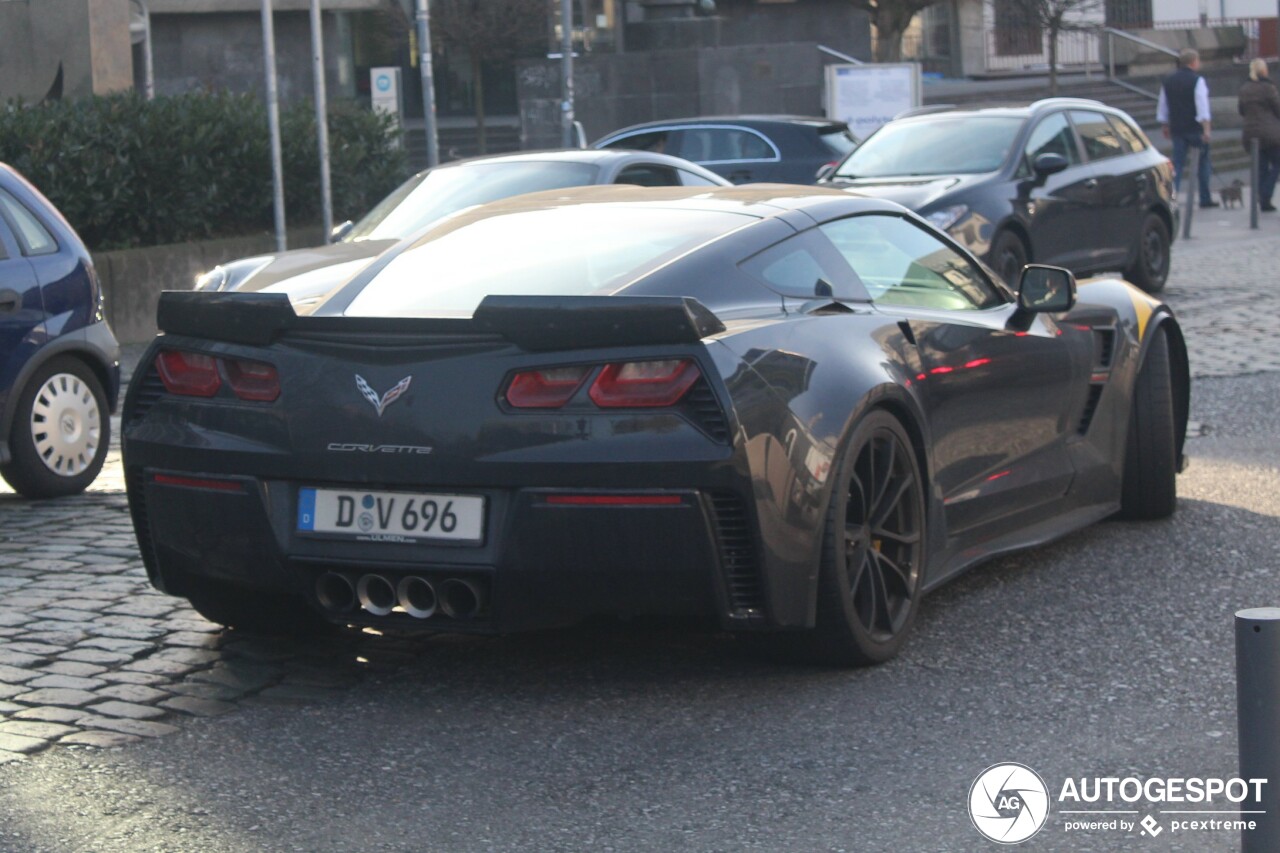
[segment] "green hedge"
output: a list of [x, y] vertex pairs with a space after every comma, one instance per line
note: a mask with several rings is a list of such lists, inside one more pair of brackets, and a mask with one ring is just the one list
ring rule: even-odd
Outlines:
[[[12, 103], [0, 108], [0, 159], [22, 172], [62, 211], [92, 250], [163, 244], [250, 233], [273, 228], [271, 171], [266, 110], [258, 98], [246, 95], [198, 93], [149, 101], [134, 93], [28, 106]], [[347, 101], [330, 108], [329, 129], [334, 216], [337, 220], [360, 217], [407, 176], [406, 158], [389, 132], [387, 119]], [[311, 103], [303, 102], [284, 109], [281, 118], [287, 216], [290, 224], [315, 224], [321, 217], [315, 114]]]

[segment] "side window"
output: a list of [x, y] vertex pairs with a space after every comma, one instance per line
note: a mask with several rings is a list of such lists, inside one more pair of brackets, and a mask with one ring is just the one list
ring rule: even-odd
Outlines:
[[1123, 142], [1104, 114], [1090, 111], [1080, 111], [1072, 110], [1071, 119], [1079, 133], [1089, 160], [1096, 161], [1129, 153], [1128, 147]]
[[6, 191], [0, 189], [0, 204], [16, 232], [25, 255], [39, 255], [55, 253], [58, 249], [56, 239], [31, 212], [15, 198]]
[[1073, 131], [1064, 114], [1059, 112], [1047, 116], [1032, 130], [1024, 151], [1024, 168], [1027, 174], [1031, 174], [1031, 167], [1037, 157], [1047, 153], [1057, 154], [1064, 157], [1070, 165], [1079, 165], [1080, 159]]
[[876, 214], [851, 217], [821, 225], [820, 229], [850, 265], [867, 290], [873, 302], [880, 304], [950, 310], [980, 310], [1004, 304], [1005, 298], [973, 262], [917, 225], [903, 218]]
[[708, 130], [711, 151], [710, 161], [767, 160], [775, 159], [776, 155], [772, 145], [758, 134], [750, 131], [732, 128], [720, 128]]
[[720, 186], [720, 184], [689, 171], [681, 169], [677, 169], [676, 171], [683, 186]]
[[1120, 117], [1109, 114], [1108, 118], [1114, 129], [1130, 152], [1135, 153], [1145, 150], [1148, 146], [1145, 136], [1136, 128]]
[[854, 301], [868, 301], [868, 294], [829, 242], [821, 237], [815, 228], [780, 242], [743, 262], [740, 268], [773, 291], [785, 296], [803, 299], [813, 299], [820, 296], [828, 284], [831, 288], [830, 294], [836, 298]]
[[644, 164], [631, 166], [624, 169], [615, 180], [615, 184], [630, 184], [645, 187], [657, 187], [676, 186], [680, 185], [675, 169], [651, 164]]
[[627, 149], [672, 154], [670, 132], [661, 129], [661, 131], [643, 132], [624, 136], [607, 143], [604, 147], [610, 149]]

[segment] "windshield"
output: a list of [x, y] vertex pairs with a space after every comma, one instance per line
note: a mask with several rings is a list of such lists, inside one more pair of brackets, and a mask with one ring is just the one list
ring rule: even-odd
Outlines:
[[602, 295], [611, 293], [666, 261], [756, 218], [734, 213], [594, 204], [523, 211], [480, 219], [455, 228], [436, 229], [394, 258], [366, 284], [344, 312], [350, 316], [407, 317], [469, 317], [486, 295]]
[[395, 190], [354, 226], [343, 241], [404, 239], [435, 220], [464, 208], [522, 194], [591, 184], [595, 182], [599, 168], [591, 164], [543, 161], [537, 162], [478, 163], [462, 166], [433, 169], [415, 176]]
[[835, 172], [835, 177], [852, 178], [973, 174], [996, 171], [1004, 163], [1024, 120], [1016, 117], [986, 117], [967, 115], [963, 117], [941, 117], [934, 119], [891, 122], [869, 137]]

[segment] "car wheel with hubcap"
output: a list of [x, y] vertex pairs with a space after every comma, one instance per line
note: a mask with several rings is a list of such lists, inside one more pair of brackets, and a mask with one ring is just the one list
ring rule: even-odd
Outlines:
[[90, 368], [76, 358], [61, 355], [49, 361], [34, 373], [21, 392], [10, 433], [11, 462], [0, 468], [0, 474], [19, 493], [28, 498], [50, 498], [83, 492], [101, 470], [108, 451], [110, 426], [106, 397], [101, 384]]
[[1172, 379], [1168, 337], [1162, 329], [1156, 329], [1134, 384], [1125, 453], [1120, 517], [1135, 520], [1153, 520], [1171, 516], [1176, 506], [1177, 441], [1174, 413]]
[[924, 485], [910, 439], [898, 420], [885, 411], [873, 411], [855, 428], [847, 444], [833, 488], [824, 529], [815, 627], [807, 637], [814, 660], [844, 666], [863, 666], [884, 662], [898, 653], [915, 618], [920, 596], [926, 543]]
[[1148, 293], [1156, 293], [1163, 289], [1166, 282], [1170, 266], [1170, 237], [1168, 229], [1163, 220], [1157, 214], [1149, 213], [1144, 220], [1133, 262], [1129, 268], [1124, 271], [1125, 278]]

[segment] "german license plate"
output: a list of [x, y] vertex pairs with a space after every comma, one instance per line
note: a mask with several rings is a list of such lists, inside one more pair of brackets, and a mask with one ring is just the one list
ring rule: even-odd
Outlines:
[[368, 541], [441, 540], [466, 543], [482, 543], [485, 499], [480, 496], [452, 494], [300, 488], [297, 523], [299, 532], [344, 535]]

